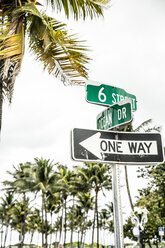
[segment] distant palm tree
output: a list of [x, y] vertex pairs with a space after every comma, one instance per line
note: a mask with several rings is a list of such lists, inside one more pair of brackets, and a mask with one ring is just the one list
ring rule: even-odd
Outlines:
[[32, 167], [31, 163], [28, 162], [23, 164], [21, 163], [17, 166], [13, 166], [14, 170], [14, 172], [12, 172], [8, 171], [8, 175], [9, 174], [12, 176], [13, 180], [7, 180], [2, 183], [6, 186], [6, 190], [8, 190], [12, 192], [12, 193], [14, 192], [18, 194], [22, 194], [23, 196], [23, 197], [24, 205], [23, 203], [24, 208], [21, 225], [21, 231], [20, 235], [22, 235], [22, 237], [20, 239], [20, 247], [22, 247], [24, 242], [25, 232], [25, 228], [26, 212], [26, 208], [27, 200], [28, 200], [26, 196], [27, 193], [30, 192], [34, 185], [32, 179]]
[[[60, 75], [63, 82], [68, 83], [79, 83], [81, 78], [87, 78], [87, 70], [85, 66], [89, 59], [88, 57], [84, 52], [88, 49], [82, 46], [75, 36], [69, 35], [65, 29], [65, 24], [61, 23], [55, 19], [47, 16], [44, 12], [38, 10], [37, 6], [44, 6], [35, 0], [1, 0], [0, 3], [0, 77], [0, 128], [1, 130], [2, 110], [2, 106], [4, 97], [7, 97], [11, 103], [15, 80], [20, 70], [25, 47], [25, 33], [28, 36], [30, 49], [43, 64], [46, 70], [56, 76]], [[63, 9], [65, 14], [68, 18], [72, 12], [76, 20], [83, 16], [84, 20], [88, 16], [92, 17], [103, 15], [103, 7], [107, 5], [108, 0], [76, 0], [70, 1], [66, 0], [62, 1], [57, 0], [45, 0], [46, 5], [57, 11], [62, 11]]]
[[24, 244], [25, 235], [28, 230], [28, 228], [27, 223], [25, 226], [25, 221], [26, 221], [30, 210], [29, 209], [29, 198], [26, 198], [26, 203], [24, 199], [24, 198], [20, 200], [17, 200], [12, 210], [11, 217], [12, 215], [12, 220], [11, 224], [12, 228], [18, 231], [19, 233], [19, 248], [22, 248]]
[[99, 228], [98, 209], [98, 195], [101, 190], [104, 194], [104, 189], [110, 190], [111, 188], [112, 190], [112, 184], [111, 177], [109, 172], [109, 168], [107, 165], [99, 163], [85, 163], [83, 167], [77, 168], [79, 173], [84, 181], [88, 183], [94, 191], [95, 193], [95, 200], [94, 217], [93, 224], [92, 243], [92, 248], [94, 245], [94, 237], [95, 221], [96, 219], [97, 233], [97, 248], [99, 247]]
[[[72, 196], [73, 198], [73, 213], [74, 211], [74, 198], [77, 193], [78, 189], [78, 187], [80, 184], [77, 179], [76, 180], [75, 173], [71, 170], [69, 170], [67, 166], [61, 164], [57, 164], [57, 169], [56, 176], [57, 174], [57, 179], [55, 187], [54, 186], [55, 191], [60, 192], [62, 201], [63, 201], [64, 220], [64, 223], [62, 223], [62, 226], [64, 226], [64, 248], [65, 248], [66, 244], [66, 234], [67, 222], [66, 224], [67, 218], [67, 211], [66, 213], [67, 207], [67, 200], [68, 196]], [[71, 232], [71, 247], [72, 245], [72, 238], [73, 226], [71, 226], [72, 231]], [[73, 225], [73, 220], [72, 223]]]
[[35, 210], [30, 210], [27, 221], [28, 230], [31, 235], [30, 241], [30, 245], [32, 244], [34, 235], [34, 232], [38, 230], [39, 233], [41, 229], [41, 223], [40, 210], [36, 208], [33, 209]]
[[6, 242], [8, 234], [8, 230], [12, 217], [11, 219], [12, 211], [12, 210], [15, 205], [14, 195], [13, 192], [7, 191], [9, 192], [5, 193], [4, 197], [2, 197], [0, 198], [2, 202], [0, 208], [3, 214], [2, 218], [4, 221], [4, 225], [5, 223], [6, 229], [4, 238], [4, 242], [3, 246], [4, 248], [6, 246]]
[[81, 227], [81, 237], [80, 242], [83, 248], [82, 242], [83, 240], [83, 234], [84, 236], [84, 240], [85, 238], [85, 233], [86, 229], [85, 229], [88, 223], [87, 218], [88, 218], [88, 214], [89, 210], [92, 210], [93, 209], [94, 201], [94, 197], [91, 196], [91, 193], [87, 192], [89, 193], [79, 193], [77, 196], [78, 200], [77, 202], [78, 206], [82, 209], [82, 213], [84, 217], [84, 218], [80, 219], [82, 220], [82, 223], [80, 223]]
[[[48, 158], [48, 160], [41, 158], [35, 158], [35, 163], [33, 166], [33, 177], [34, 185], [32, 190], [37, 192], [41, 192], [42, 196], [42, 211], [41, 209], [42, 215], [42, 246], [47, 248], [48, 244], [47, 235], [48, 237], [48, 230], [47, 211], [47, 194], [51, 191], [54, 186], [57, 177], [55, 172], [54, 169], [54, 164]], [[44, 239], [44, 232], [45, 234], [45, 242]], [[44, 217], [45, 215], [45, 219]]]

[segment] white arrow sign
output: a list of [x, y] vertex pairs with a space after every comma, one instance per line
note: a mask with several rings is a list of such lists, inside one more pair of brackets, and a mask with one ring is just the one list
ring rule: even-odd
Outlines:
[[115, 154], [134, 155], [142, 155], [140, 156], [147, 155], [157, 155], [158, 153], [157, 146], [157, 142], [155, 141], [150, 140], [150, 141], [125, 140], [105, 139], [100, 138], [101, 134], [102, 133], [98, 132], [97, 133], [91, 136], [85, 140], [81, 142], [80, 141], [80, 145], [86, 149], [100, 159], [101, 159], [103, 154], [105, 153], [110, 154]]
[[93, 130], [74, 128], [72, 132], [72, 156], [74, 160], [83, 161], [109, 163], [132, 164], [151, 164], [160, 163], [164, 161], [163, 150], [161, 139], [161, 135], [158, 133], [141, 133], [125, 132], [107, 131], [97, 130]]

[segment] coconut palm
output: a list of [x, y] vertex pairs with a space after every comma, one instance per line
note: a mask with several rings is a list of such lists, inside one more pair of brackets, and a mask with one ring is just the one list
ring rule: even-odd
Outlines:
[[77, 203], [80, 208], [81, 210], [82, 208], [82, 212], [83, 218], [80, 220], [82, 220], [81, 227], [81, 233], [82, 231], [81, 236], [80, 242], [82, 245], [83, 237], [84, 234], [84, 241], [85, 239], [85, 231], [86, 231], [85, 227], [87, 226], [88, 222], [88, 216], [89, 210], [92, 210], [93, 209], [94, 201], [94, 197], [91, 196], [91, 193], [87, 192], [89, 193], [80, 193], [77, 195], [78, 201]]
[[[37, 192], [41, 192], [42, 198], [42, 242], [42, 246], [47, 248], [47, 236], [48, 232], [47, 209], [47, 195], [52, 189], [56, 181], [56, 174], [54, 171], [54, 165], [52, 161], [41, 158], [42, 159], [36, 158], [35, 159], [35, 163], [33, 166], [33, 175], [34, 185], [33, 190], [35, 190]], [[45, 234], [45, 242], [44, 239], [44, 232]]]
[[63, 83], [80, 83], [79, 79], [87, 78], [87, 68], [85, 66], [89, 59], [85, 52], [87, 49], [77, 39], [75, 35], [69, 35], [65, 28], [65, 24], [62, 23], [53, 18], [46, 15], [44, 11], [40, 11], [38, 6], [42, 6], [42, 10], [44, 7], [44, 3], [56, 11], [64, 11], [67, 18], [73, 13], [74, 18], [78, 20], [80, 18], [92, 17], [103, 15], [103, 9], [107, 4], [108, 0], [76, 0], [70, 1], [66, 0], [62, 1], [57, 0], [41, 0], [41, 4], [35, 0], [1, 0], [0, 3], [0, 127], [1, 129], [2, 111], [2, 106], [4, 98], [7, 97], [11, 103], [15, 80], [20, 70], [25, 48], [25, 34], [28, 39], [30, 49], [43, 64], [44, 68], [57, 77], [59, 74]]
[[27, 219], [28, 222], [27, 223], [28, 229], [31, 234], [30, 243], [31, 246], [32, 244], [35, 231], [39, 230], [38, 231], [38, 233], [41, 229], [41, 223], [40, 210], [36, 208], [33, 209], [35, 210], [30, 210], [29, 215]]
[[[64, 248], [66, 244], [66, 233], [67, 223], [66, 225], [67, 217], [67, 212], [66, 214], [67, 206], [67, 202], [68, 196], [72, 196], [73, 198], [73, 203], [72, 208], [74, 213], [74, 198], [78, 190], [80, 184], [78, 180], [76, 179], [75, 174], [75, 173], [67, 168], [68, 167], [61, 164], [57, 164], [57, 169], [58, 167], [57, 174], [57, 179], [55, 187], [55, 190], [61, 193], [61, 197], [63, 201], [64, 220]], [[72, 219], [71, 234], [71, 245], [72, 247], [72, 243], [73, 225], [73, 221]], [[63, 227], [63, 224], [62, 225]]]
[[21, 219], [21, 231], [20, 235], [22, 236], [20, 239], [20, 247], [22, 247], [24, 242], [25, 234], [25, 223], [27, 211], [26, 213], [27, 206], [26, 205], [28, 201], [28, 199], [26, 196], [27, 193], [33, 188], [34, 184], [32, 180], [32, 167], [31, 163], [28, 162], [23, 164], [21, 162], [19, 165], [15, 166], [13, 166], [14, 170], [14, 172], [12, 172], [8, 171], [8, 175], [9, 173], [12, 177], [12, 180], [7, 180], [2, 183], [6, 186], [6, 189], [12, 192], [14, 192], [18, 194], [21, 194], [23, 199], [23, 204], [24, 208], [23, 215]]
[[51, 228], [50, 239], [50, 246], [52, 243], [52, 235], [55, 231], [54, 232], [53, 222], [53, 218], [54, 214], [58, 214], [62, 206], [61, 207], [62, 203], [60, 198], [60, 194], [61, 193], [57, 192], [54, 193], [52, 189], [52, 192], [48, 192], [47, 197], [47, 210], [50, 215]]
[[109, 168], [107, 165], [99, 163], [86, 163], [85, 162], [84, 167], [77, 168], [79, 173], [79, 175], [81, 175], [83, 181], [86, 181], [93, 189], [95, 193], [95, 199], [94, 218], [93, 224], [92, 243], [92, 248], [94, 244], [94, 234], [95, 222], [96, 220], [97, 232], [97, 248], [99, 247], [99, 228], [98, 209], [98, 195], [100, 191], [102, 191], [104, 195], [104, 189], [110, 190], [112, 187], [111, 177], [109, 172]]
[[[8, 192], [5, 193], [4, 197], [1, 197], [1, 202], [2, 200], [1, 206], [2, 220], [4, 220], [4, 223], [6, 227], [3, 245], [3, 247], [5, 247], [8, 234], [8, 231], [11, 220], [11, 216], [12, 210], [15, 204], [14, 196], [13, 192], [8, 191]], [[1, 241], [2, 243], [2, 240]]]
[[[26, 198], [26, 202], [25, 203], [23, 196], [20, 200], [18, 199], [15, 204], [13, 208], [12, 207], [11, 215], [12, 219], [11, 223], [11, 227], [15, 230], [17, 230], [19, 234], [19, 248], [22, 248], [24, 243], [25, 235], [28, 230], [28, 226], [26, 224], [25, 226], [25, 221], [27, 220], [30, 209], [29, 208], [29, 198]], [[26, 211], [26, 215], [25, 214]], [[26, 216], [26, 219], [25, 218]]]

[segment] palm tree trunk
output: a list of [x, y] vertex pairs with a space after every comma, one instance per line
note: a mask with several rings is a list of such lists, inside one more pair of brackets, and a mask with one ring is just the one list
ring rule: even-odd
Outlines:
[[82, 243], [83, 245], [83, 228], [82, 226], [81, 234], [80, 243], [80, 247], [83, 247]]
[[79, 238], [80, 230], [78, 230], [78, 248], [80, 248], [80, 242]]
[[22, 239], [21, 246], [22, 248], [24, 244], [25, 234], [25, 222], [27, 213], [26, 212], [26, 197], [25, 193], [23, 193], [24, 205], [24, 212], [23, 221], [22, 225], [23, 223], [22, 228]]
[[72, 210], [72, 214], [71, 227], [71, 232], [70, 243], [70, 247], [73, 248], [73, 236], [74, 222], [74, 195], [73, 197], [73, 201]]
[[66, 197], [64, 201], [65, 206], [64, 211], [65, 209], [65, 219], [64, 232], [64, 248], [66, 247], [66, 229], [67, 231], [66, 220], [67, 216], [66, 215]]
[[30, 246], [32, 244], [34, 233], [34, 231], [32, 231], [30, 242]]
[[44, 197], [42, 193], [42, 225], [41, 229], [42, 227], [41, 233], [42, 231], [42, 247], [44, 247], [44, 198], [43, 200]]
[[53, 229], [52, 231], [53, 227], [53, 223], [52, 216], [53, 212], [51, 210], [50, 216], [51, 214], [51, 227], [50, 240], [50, 246], [51, 248], [52, 240], [52, 235]]
[[125, 164], [124, 169], [125, 167], [125, 172], [126, 184], [128, 196], [130, 204], [132, 211], [134, 211], [134, 207], [131, 196], [130, 191], [129, 185], [128, 178], [127, 166]]
[[2, 247], [5, 247], [8, 233], [9, 221], [10, 220], [7, 220], [6, 227], [5, 235], [4, 240], [4, 246]]
[[47, 248], [48, 244], [48, 239], [47, 241], [48, 235], [48, 229], [47, 216], [47, 212], [46, 205], [45, 192], [43, 195], [44, 205], [45, 219], [45, 247]]
[[1, 229], [1, 248], [2, 248], [3, 244], [2, 246], [3, 240], [3, 234], [4, 224], [4, 220], [2, 220]]
[[64, 207], [62, 207], [62, 211], [61, 220], [60, 232], [59, 237], [59, 246], [61, 243], [62, 234], [63, 228], [63, 215]]
[[94, 215], [93, 223], [92, 236], [92, 248], [94, 247], [94, 237], [95, 223], [96, 209], [96, 200], [95, 202]]
[[12, 226], [10, 229], [10, 242], [9, 247], [11, 247], [12, 237]]
[[97, 230], [97, 248], [99, 248], [99, 224], [98, 211], [98, 191], [96, 188], [96, 216]]

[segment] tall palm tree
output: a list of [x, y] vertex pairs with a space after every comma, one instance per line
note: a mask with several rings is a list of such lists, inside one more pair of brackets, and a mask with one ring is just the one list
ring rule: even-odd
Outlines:
[[92, 248], [94, 244], [94, 236], [95, 222], [96, 220], [97, 232], [97, 248], [99, 247], [99, 228], [98, 209], [98, 195], [101, 190], [104, 194], [104, 189], [110, 190], [112, 187], [111, 175], [110, 174], [108, 165], [103, 164], [99, 163], [86, 163], [85, 162], [84, 167], [78, 168], [79, 173], [84, 181], [88, 182], [89, 186], [90, 184], [92, 189], [93, 187], [95, 194], [95, 199], [94, 218], [93, 224], [92, 243]]
[[[61, 196], [63, 200], [64, 219], [64, 248], [65, 248], [66, 242], [66, 233], [67, 223], [66, 225], [67, 217], [67, 212], [66, 214], [67, 206], [67, 202], [68, 196], [72, 196], [73, 198], [73, 203], [72, 208], [73, 206], [73, 213], [74, 211], [74, 198], [78, 190], [78, 186], [81, 184], [76, 179], [75, 174], [73, 171], [68, 169], [67, 166], [65, 166], [61, 164], [57, 164], [57, 169], [58, 167], [57, 174], [57, 179], [55, 187], [55, 190], [61, 193]], [[72, 229], [71, 234], [72, 234], [73, 229], [73, 225], [71, 228]], [[72, 245], [72, 236], [71, 238], [71, 247]]]
[[[23, 196], [21, 200], [17, 200], [13, 208], [12, 209], [12, 221], [11, 226], [12, 224], [13, 229], [17, 230], [19, 233], [19, 248], [22, 248], [24, 244], [25, 235], [28, 230], [28, 226], [26, 224], [25, 226], [25, 221], [26, 221], [30, 211], [29, 206], [29, 198], [26, 198], [26, 202], [25, 203]], [[26, 216], [25, 214], [26, 211]]]
[[22, 235], [21, 239], [20, 237], [21, 244], [20, 242], [20, 247], [22, 247], [24, 242], [25, 234], [25, 229], [26, 211], [27, 207], [26, 205], [28, 201], [28, 199], [26, 196], [27, 193], [33, 188], [34, 184], [32, 180], [32, 167], [31, 163], [28, 162], [23, 164], [21, 162], [18, 166], [13, 166], [14, 170], [14, 172], [12, 172], [8, 171], [8, 175], [9, 173], [12, 177], [12, 180], [7, 180], [2, 183], [6, 186], [6, 190], [17, 193], [18, 194], [22, 194], [24, 205], [23, 203], [24, 208], [21, 225], [21, 231], [20, 235]]
[[[56, 177], [57, 178], [55, 171], [54, 173], [54, 165], [52, 161], [41, 158], [42, 159], [36, 158], [34, 159], [35, 163], [33, 166], [33, 175], [34, 185], [33, 190], [35, 190], [37, 192], [41, 192], [42, 198], [42, 246], [47, 248], [48, 242], [47, 238], [48, 234], [48, 230], [47, 211], [47, 195], [52, 189], [56, 181]], [[44, 232], [45, 234], [45, 242], [44, 239]]]
[[50, 239], [50, 246], [52, 243], [52, 234], [55, 233], [53, 225], [53, 221], [54, 217], [53, 219], [54, 214], [58, 214], [62, 206], [61, 205], [62, 203], [60, 198], [60, 194], [59, 192], [55, 192], [55, 194], [52, 188], [52, 192], [48, 192], [47, 197], [47, 210], [50, 215], [51, 228]]
[[77, 203], [78, 205], [82, 210], [82, 215], [85, 217], [82, 219], [80, 219], [84, 221], [81, 223], [81, 230], [82, 232], [80, 242], [82, 245], [83, 236], [84, 234], [84, 240], [85, 238], [85, 226], [86, 228], [88, 221], [87, 223], [88, 214], [89, 210], [92, 210], [93, 209], [94, 201], [94, 197], [92, 197], [90, 192], [86, 193], [80, 193], [77, 195], [78, 201]]
[[11, 220], [12, 210], [15, 204], [14, 196], [13, 192], [8, 191], [8, 192], [5, 193], [4, 197], [1, 197], [1, 202], [2, 200], [1, 207], [1, 211], [3, 211], [3, 215], [2, 219], [4, 219], [4, 223], [6, 227], [5, 235], [4, 238], [3, 247], [5, 247], [8, 234], [8, 231]]
[[[1, 130], [2, 110], [2, 105], [5, 96], [11, 101], [16, 77], [19, 73], [25, 48], [25, 35], [28, 36], [30, 49], [43, 64], [45, 69], [56, 76], [60, 75], [61, 79], [64, 83], [80, 83], [80, 79], [87, 78], [87, 69], [85, 66], [89, 59], [85, 52], [88, 49], [78, 41], [75, 35], [69, 35], [65, 28], [65, 24], [62, 23], [51, 17], [48, 17], [43, 11], [39, 11], [37, 7], [39, 5], [45, 7], [35, 0], [1, 0], [0, 3], [0, 77], [0, 128]], [[60, 11], [64, 11], [65, 15], [69, 18], [70, 14], [73, 13], [74, 18], [78, 20], [80, 18], [92, 17], [103, 15], [103, 9], [109, 0], [76, 0], [70, 1], [66, 0], [62, 1], [57, 0], [44, 0], [44, 2], [55, 10]]]

